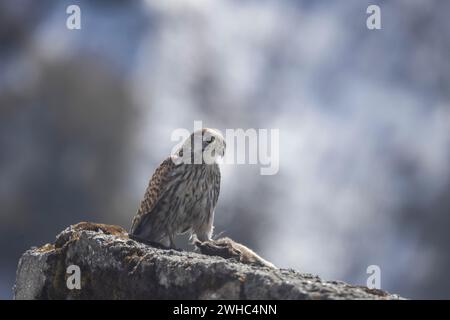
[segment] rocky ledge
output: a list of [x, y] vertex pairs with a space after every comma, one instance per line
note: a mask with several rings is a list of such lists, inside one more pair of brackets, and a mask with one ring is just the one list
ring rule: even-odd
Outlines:
[[286, 269], [278, 269], [268, 266], [242, 263], [233, 258], [229, 259], [192, 252], [160, 249], [130, 239], [123, 227], [83, 222], [67, 228], [56, 237], [55, 243], [36, 248], [32, 248], [23, 254], [18, 265], [14, 295], [15, 299], [399, 299], [399, 296], [361, 286], [354, 286], [338, 281], [324, 281], [316, 276]]

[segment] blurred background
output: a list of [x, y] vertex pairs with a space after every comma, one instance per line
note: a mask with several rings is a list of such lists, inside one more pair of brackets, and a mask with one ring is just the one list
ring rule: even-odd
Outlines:
[[[216, 231], [247, 245], [278, 266], [316, 274], [324, 278], [365, 285], [369, 264], [381, 267], [381, 288], [408, 298], [450, 298], [450, 150], [450, 2], [434, 0], [350, 1], [208, 1], [204, 0], [120, 1], [1, 0], [0, 5], [0, 298], [10, 299], [19, 257], [28, 248], [53, 241], [56, 234], [71, 224], [85, 220], [120, 225], [128, 229], [150, 177], [159, 162], [169, 155], [175, 143], [169, 139], [175, 128], [193, 129], [194, 119], [223, 131], [227, 128], [257, 128], [280, 129], [280, 170], [276, 176], [261, 176], [258, 165], [222, 165], [222, 189], [216, 213]], [[366, 29], [366, 10], [369, 4], [380, 4], [382, 29], [373, 31]], [[66, 8], [73, 3], [81, 7], [81, 30], [66, 29]]]

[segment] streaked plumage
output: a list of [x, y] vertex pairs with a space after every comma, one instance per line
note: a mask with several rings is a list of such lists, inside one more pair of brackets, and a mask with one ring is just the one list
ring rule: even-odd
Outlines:
[[[218, 165], [215, 161], [218, 156], [223, 156], [225, 151], [225, 143], [221, 134], [211, 129], [203, 129], [192, 134], [177, 152], [162, 162], [156, 170], [151, 179], [139, 209], [133, 220], [130, 234], [138, 238], [152, 242], [156, 242], [168, 246], [174, 247], [174, 237], [178, 234], [189, 232], [196, 235], [201, 242], [211, 239], [213, 227], [214, 211], [220, 191], [220, 170]], [[212, 154], [214, 162], [209, 164], [204, 161], [198, 164], [191, 163], [196, 155], [203, 154], [206, 150]], [[192, 144], [195, 138], [199, 138], [201, 146], [196, 149]]]

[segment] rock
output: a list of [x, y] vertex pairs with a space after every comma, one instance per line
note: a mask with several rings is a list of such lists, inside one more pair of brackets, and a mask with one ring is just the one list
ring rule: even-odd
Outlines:
[[[122, 227], [83, 222], [66, 229], [58, 235], [54, 244], [47, 244], [39, 248], [33, 248], [25, 252], [19, 261], [14, 292], [15, 299], [400, 299], [398, 295], [392, 295], [380, 290], [373, 290], [360, 286], [353, 286], [337, 281], [328, 282], [309, 274], [303, 274], [293, 270], [274, 269], [270, 267], [244, 264], [236, 260], [190, 252], [159, 249], [131, 240]], [[80, 289], [68, 289], [67, 280], [72, 276], [72, 272], [67, 273], [67, 268], [73, 264], [80, 268]]]

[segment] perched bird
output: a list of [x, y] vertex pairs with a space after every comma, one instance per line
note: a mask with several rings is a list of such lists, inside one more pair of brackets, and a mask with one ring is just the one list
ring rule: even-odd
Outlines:
[[220, 170], [216, 160], [225, 154], [226, 144], [222, 135], [216, 130], [205, 128], [192, 133], [176, 152], [161, 163], [152, 176], [139, 209], [133, 220], [130, 235], [136, 239], [154, 243], [158, 243], [171, 248], [175, 247], [174, 239], [177, 234], [189, 233], [201, 241], [206, 241], [211, 239], [213, 228], [214, 211], [220, 193]]

